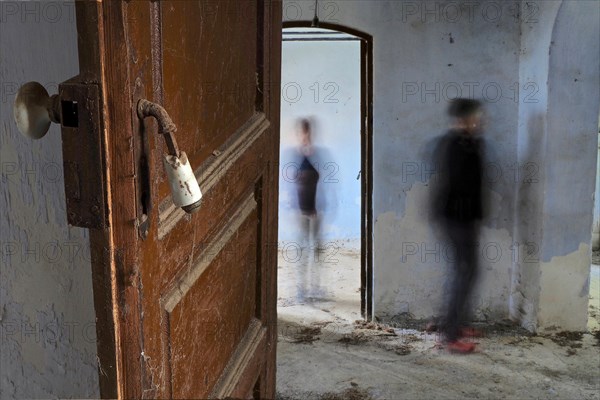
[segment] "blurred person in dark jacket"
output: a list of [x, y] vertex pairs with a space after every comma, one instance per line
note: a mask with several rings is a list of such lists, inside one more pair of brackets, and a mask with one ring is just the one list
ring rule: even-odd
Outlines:
[[468, 353], [475, 350], [475, 344], [463, 341], [464, 336], [478, 336], [477, 331], [464, 325], [470, 313], [468, 302], [478, 274], [478, 259], [477, 254], [480, 222], [484, 212], [482, 193], [484, 158], [484, 142], [482, 136], [482, 121], [483, 111], [481, 102], [477, 100], [459, 98], [453, 100], [448, 107], [448, 113], [454, 121], [452, 128], [438, 140], [434, 156], [439, 169], [437, 187], [434, 191], [432, 210], [437, 225], [454, 250], [453, 265], [449, 286], [450, 292], [444, 319], [441, 323], [441, 328], [444, 334], [448, 349], [453, 352]]

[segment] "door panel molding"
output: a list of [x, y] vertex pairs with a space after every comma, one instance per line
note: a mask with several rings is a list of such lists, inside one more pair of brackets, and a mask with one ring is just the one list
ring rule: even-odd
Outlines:
[[239, 208], [236, 212], [219, 231], [210, 242], [206, 249], [201, 253], [192, 268], [183, 272], [175, 279], [175, 283], [171, 286], [161, 298], [160, 302], [163, 309], [169, 313], [172, 311], [203, 273], [211, 264], [236, 232], [251, 213], [257, 209], [257, 204], [254, 198], [254, 193], [250, 193], [242, 202]]
[[[109, 223], [105, 228], [90, 230], [101, 396], [105, 398], [204, 398], [212, 394], [229, 393], [236, 397], [275, 398], [277, 254], [271, 246], [277, 239], [277, 200], [281, 18], [281, 0], [248, 0], [248, 8], [257, 12], [250, 17], [238, 11], [238, 0], [223, 0], [218, 2], [141, 0], [133, 2], [76, 2], [81, 78], [100, 87], [102, 149], [105, 162], [97, 167], [104, 171]], [[199, 213], [189, 217], [174, 207], [168, 195], [162, 160], [163, 146], [154, 123], [141, 124], [135, 108], [139, 98], [148, 98], [177, 115], [173, 121], [186, 133], [183, 148], [199, 168], [194, 173], [206, 197]], [[205, 114], [187, 98], [209, 93], [213, 80], [235, 90], [240, 82], [244, 96], [221, 94], [202, 97], [202, 104], [216, 113]], [[135, 222], [146, 213], [152, 233], [143, 238]], [[189, 57], [198, 62], [164, 63], [163, 51], [176, 49], [168, 57]], [[171, 26], [165, 23], [167, 11], [183, 17]], [[149, 185], [141, 185], [146, 168]], [[245, 54], [244, 62], [239, 62], [239, 54]], [[251, 41], [244, 32], [253, 33]], [[177, 45], [166, 49], [165, 43]], [[213, 257], [212, 263], [201, 259]], [[214, 246], [205, 251], [204, 245]]]
[[[234, 133], [230, 139], [217, 150], [198, 168], [196, 169], [195, 174], [204, 196], [206, 196], [210, 191], [247, 150], [252, 146], [255, 141], [269, 129], [270, 123], [265, 114], [261, 112], [256, 114]], [[171, 196], [162, 201], [159, 207], [158, 239], [162, 240], [177, 224], [186, 214], [182, 209], [174, 205]]]
[[[222, 315], [217, 309], [204, 309], [193, 298], [195, 290], [197, 299], [199, 289], [204, 287], [198, 283], [208, 271], [228, 269], [232, 265], [223, 265], [223, 258], [228, 252], [225, 248], [244, 236], [243, 232], [258, 234], [258, 225], [257, 203], [254, 190], [250, 190], [244, 198], [236, 203], [235, 212], [220, 228], [216, 234], [210, 235], [208, 245], [200, 254], [191, 268], [181, 271], [172, 284], [166, 286], [165, 290], [159, 301], [161, 312], [161, 325], [162, 367], [163, 375], [158, 378], [170, 398], [180, 397], [182, 391], [190, 390], [187, 386], [182, 387], [174, 382], [174, 371], [180, 370], [177, 365], [181, 352], [182, 340], [186, 340], [186, 336], [181, 337], [181, 314], [183, 309], [189, 309], [193, 303], [198, 313]], [[210, 323], [197, 325], [197, 331], [188, 331], [189, 338], [195, 338], [207, 335], [224, 333], [228, 339], [241, 327], [239, 343], [231, 350], [231, 354], [223, 365], [224, 369], [216, 382], [223, 382], [227, 383], [242, 376], [249, 362], [257, 358], [246, 353], [265, 349], [264, 344], [262, 348], [257, 345], [265, 340], [267, 329], [257, 317], [251, 317], [246, 323], [243, 318], [235, 322], [227, 320], [214, 326]], [[254, 273], [257, 274], [262, 265], [258, 264]], [[179, 335], [175, 332], [180, 325]], [[186, 306], [186, 299], [191, 295], [192, 299], [187, 300]], [[227, 391], [229, 386], [223, 386]]]
[[[234, 392], [242, 390], [247, 391], [252, 389], [260, 371], [256, 370], [252, 371], [249, 369], [255, 364], [257, 351], [261, 347], [265, 345], [266, 336], [267, 330], [258, 319], [253, 319], [247, 331], [229, 361], [221, 378], [218, 382], [209, 397], [217, 399], [239, 396], [234, 396]], [[251, 383], [248, 388], [240, 388], [239, 385], [251, 371], [257, 376], [251, 376], [249, 380]]]

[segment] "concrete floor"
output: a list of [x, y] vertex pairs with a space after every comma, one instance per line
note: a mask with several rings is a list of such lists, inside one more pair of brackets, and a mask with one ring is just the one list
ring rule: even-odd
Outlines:
[[[479, 352], [465, 356], [448, 354], [438, 342], [436, 335], [423, 332], [422, 325], [412, 325], [412, 330], [360, 321], [360, 268], [359, 253], [349, 250], [341, 250], [334, 255], [311, 264], [320, 275], [321, 290], [312, 293], [314, 298], [297, 300], [297, 281], [304, 278], [310, 284], [310, 276], [296, 273], [302, 261], [279, 254], [279, 337], [277, 355], [277, 390], [279, 400], [318, 399], [324, 400], [460, 398], [511, 399], [600, 399], [600, 313], [599, 286], [600, 266], [592, 267], [590, 314], [590, 326], [596, 333], [575, 334], [559, 333], [542, 336], [534, 336], [507, 323], [483, 326], [484, 337], [478, 339]], [[316, 286], [320, 279], [312, 279]]]

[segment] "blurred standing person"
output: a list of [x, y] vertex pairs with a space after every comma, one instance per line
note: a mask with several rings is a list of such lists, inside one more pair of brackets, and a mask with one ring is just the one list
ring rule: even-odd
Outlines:
[[322, 247], [321, 236], [321, 227], [325, 205], [323, 189], [318, 186], [321, 179], [319, 171], [328, 160], [328, 153], [325, 149], [315, 146], [314, 141], [313, 122], [307, 118], [300, 118], [295, 122], [296, 146], [288, 151], [285, 157], [294, 167], [296, 173], [293, 179], [297, 213], [297, 239], [301, 254], [296, 271], [298, 289], [296, 298], [301, 302], [308, 298], [324, 297], [325, 290], [320, 286], [321, 271], [317, 270], [318, 252]]
[[454, 126], [439, 140], [435, 154], [440, 173], [439, 187], [434, 197], [433, 212], [441, 230], [453, 246], [454, 250], [453, 270], [451, 274], [449, 299], [442, 328], [449, 351], [463, 353], [475, 351], [475, 344], [463, 341], [462, 337], [479, 335], [474, 329], [463, 327], [470, 313], [468, 302], [478, 274], [478, 263], [477, 250], [479, 234], [479, 224], [483, 216], [482, 184], [484, 160], [482, 130], [482, 104], [478, 100], [458, 98], [453, 100], [449, 106], [448, 113], [454, 120]]

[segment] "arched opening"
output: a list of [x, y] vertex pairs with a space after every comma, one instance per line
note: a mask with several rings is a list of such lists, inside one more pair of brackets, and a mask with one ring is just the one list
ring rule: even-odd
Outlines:
[[[279, 290], [280, 304], [311, 303], [329, 298], [343, 308], [347, 318], [372, 318], [372, 99], [372, 39], [370, 35], [338, 25], [325, 23], [316, 28], [311, 27], [311, 22], [284, 23], [282, 52], [281, 145], [279, 224], [279, 245], [280, 249]], [[302, 223], [298, 218], [299, 171], [303, 161], [290, 156], [298, 144], [298, 121], [304, 118], [310, 123], [311, 136], [320, 154], [310, 158], [319, 175], [315, 202], [319, 219], [316, 223], [307, 218]], [[319, 244], [310, 241], [318, 229]], [[340, 268], [340, 263], [345, 265], [350, 268]], [[321, 287], [311, 293], [314, 286]]]

